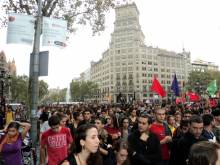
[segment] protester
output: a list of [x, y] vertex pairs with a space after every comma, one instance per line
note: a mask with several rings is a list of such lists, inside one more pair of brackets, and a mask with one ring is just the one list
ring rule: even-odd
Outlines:
[[170, 128], [172, 135], [173, 137], [173, 134], [176, 128], [175, 125], [176, 127], [175, 118], [173, 115], [169, 115], [168, 117], [167, 115], [167, 123], [169, 128]]
[[84, 124], [89, 124], [87, 123], [94, 124], [94, 120], [92, 120], [92, 113], [91, 109], [87, 108], [83, 111], [83, 120], [78, 123], [78, 127]]
[[188, 161], [188, 165], [220, 165], [220, 144], [211, 142], [203, 141], [195, 144], [191, 147]]
[[[0, 153], [2, 154], [3, 162], [4, 160], [4, 165], [13, 165], [13, 164], [17, 165], [21, 165], [23, 164], [22, 159], [21, 149], [22, 147], [22, 142], [29, 130], [31, 126], [29, 123], [19, 122], [14, 122], [14, 121], [10, 123], [9, 124], [7, 127], [5, 136], [1, 137], [0, 144]], [[20, 127], [21, 129], [21, 134], [19, 131]]]
[[131, 132], [131, 130], [129, 126], [129, 118], [126, 117], [122, 119], [121, 124], [120, 130], [121, 134], [121, 138], [125, 141], [127, 141], [127, 139]]
[[176, 139], [178, 140], [179, 139], [186, 133], [188, 132], [189, 128], [190, 125], [189, 120], [183, 119], [185, 120], [181, 120], [180, 125], [181, 126], [177, 127], [173, 134], [173, 140]]
[[135, 109], [131, 109], [130, 115], [129, 118], [130, 122], [129, 120], [130, 123], [130, 126], [133, 127], [137, 122], [137, 110]]
[[6, 111], [5, 116], [6, 122], [6, 126], [12, 121], [14, 120], [14, 112], [13, 112], [11, 107], [10, 106], [6, 106]]
[[213, 129], [213, 131], [216, 137], [217, 142], [220, 143], [220, 108], [216, 108], [216, 109], [212, 111], [212, 115], [214, 116], [215, 121], [215, 125]]
[[76, 132], [79, 122], [83, 120], [82, 112], [77, 111], [72, 113], [74, 114], [72, 115], [73, 117], [73, 121], [69, 122], [68, 124], [68, 128], [70, 128], [71, 134], [74, 139]]
[[126, 141], [122, 141], [124, 140], [120, 141], [116, 144], [115, 148], [116, 154], [115, 152], [116, 158], [116, 160], [114, 164], [112, 165], [130, 165], [130, 161], [128, 157], [128, 143], [127, 145]]
[[71, 149], [72, 148], [71, 154], [60, 164], [62, 165], [100, 165], [104, 164], [102, 162], [101, 156], [99, 152], [99, 146], [98, 131], [95, 125], [91, 124], [84, 124], [77, 128], [77, 130], [75, 140], [74, 144], [73, 142]]
[[104, 128], [108, 133], [108, 134], [110, 138], [109, 144], [110, 143], [113, 145], [114, 142], [121, 137], [121, 135], [117, 121], [116, 117], [114, 116], [110, 116], [107, 118], [107, 122]]
[[62, 127], [60, 124], [60, 118], [56, 115], [54, 115], [50, 117], [48, 122], [50, 127], [50, 129], [43, 133], [41, 139], [40, 149], [41, 165], [44, 165], [46, 162], [45, 149], [48, 157], [48, 165], [52, 165], [59, 164], [68, 154], [68, 149], [71, 143], [72, 143], [72, 139], [71, 134], [68, 128]]
[[144, 114], [140, 116], [138, 120], [138, 130], [135, 131], [128, 137], [129, 155], [132, 164], [145, 165], [158, 165], [158, 164], [161, 160], [162, 156], [161, 158], [160, 142], [156, 135], [153, 133], [149, 132], [149, 129], [151, 125], [152, 121], [151, 117], [147, 115]]
[[169, 154], [170, 152], [170, 147], [169, 145], [172, 141], [172, 134], [167, 124], [166, 122], [165, 124], [165, 112], [166, 112], [164, 108], [157, 108], [159, 109], [155, 109], [155, 122], [151, 125], [150, 130], [152, 133], [156, 134], [159, 140], [160, 140], [162, 156], [161, 165], [168, 165], [170, 156]]
[[174, 133], [173, 135], [171, 148], [170, 149], [170, 158], [169, 165], [176, 165], [176, 163], [178, 160], [177, 158], [179, 150], [178, 152], [178, 143], [179, 139], [183, 137], [185, 133], [187, 133], [189, 129], [190, 124], [189, 121], [190, 120], [183, 120], [180, 122], [180, 126], [178, 127], [177, 128]]
[[190, 119], [190, 127], [188, 132], [182, 136], [178, 142], [177, 157], [177, 159], [178, 165], [187, 165], [186, 159], [187, 161], [189, 153], [189, 152], [192, 145], [200, 141], [206, 141], [208, 140], [201, 135], [203, 130], [203, 122], [202, 117], [197, 115], [193, 115]]
[[214, 124], [215, 124], [213, 115], [209, 114], [205, 114], [202, 116], [204, 127], [202, 134], [202, 136], [206, 138], [207, 140], [208, 138], [208, 141], [216, 142], [216, 137], [213, 132], [213, 130]]
[[175, 117], [175, 121], [176, 127], [175, 125], [176, 129], [179, 125], [180, 127], [180, 123], [182, 119], [181, 112], [177, 111], [177, 113], [176, 111], [174, 115]]
[[193, 113], [189, 110], [185, 110], [184, 112], [183, 110], [183, 115], [182, 119], [185, 120], [189, 120], [191, 118], [192, 114]]
[[67, 123], [68, 117], [66, 114], [60, 113], [55, 114], [60, 118], [60, 126], [63, 127], [67, 127]]

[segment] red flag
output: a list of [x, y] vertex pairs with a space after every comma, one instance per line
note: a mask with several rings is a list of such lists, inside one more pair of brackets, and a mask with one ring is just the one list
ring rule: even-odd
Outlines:
[[189, 96], [189, 100], [193, 102], [199, 101], [200, 100], [200, 96], [194, 92], [188, 92], [187, 96], [188, 95]]
[[209, 103], [212, 108], [215, 107], [213, 108], [217, 107], [217, 101], [216, 100], [211, 98], [210, 100], [209, 98]]
[[153, 82], [151, 88], [151, 90], [155, 92], [161, 96], [161, 97], [165, 97], [166, 95], [166, 93], [163, 88], [159, 82], [156, 78], [157, 77], [154, 77]]
[[187, 100], [183, 97], [177, 97], [176, 100], [176, 104], [183, 103], [187, 102], [185, 101]]

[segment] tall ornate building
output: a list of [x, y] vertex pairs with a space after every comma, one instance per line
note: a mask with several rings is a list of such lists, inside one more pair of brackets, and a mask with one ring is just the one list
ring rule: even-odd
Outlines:
[[6, 56], [3, 50], [2, 52], [1, 50], [0, 55], [0, 69], [1, 73], [3, 71], [9, 75], [16, 75], [16, 66], [14, 58], [11, 62], [10, 60], [7, 62]]
[[170, 89], [174, 74], [176, 74], [181, 87], [187, 79], [190, 69], [191, 71], [190, 54], [183, 49], [183, 52], [179, 53], [149, 46], [146, 46], [144, 42], [145, 38], [139, 23], [139, 12], [135, 3], [115, 7], [115, 14], [114, 31], [111, 35], [111, 41], [108, 49], [102, 54], [102, 58], [97, 62], [91, 62], [91, 80], [99, 84], [99, 90], [96, 96], [98, 101], [106, 101], [117, 102], [119, 97], [118, 96], [127, 102], [134, 100], [141, 100], [152, 99], [157, 95], [149, 90], [152, 83], [153, 76], [155, 75], [168, 93], [167, 97], [171, 97], [172, 93]]
[[6, 99], [10, 101], [10, 80], [11, 76], [15, 76], [16, 74], [16, 67], [14, 58], [11, 62], [9, 59], [8, 63], [4, 52], [2, 50], [0, 53], [0, 97], [5, 97]]

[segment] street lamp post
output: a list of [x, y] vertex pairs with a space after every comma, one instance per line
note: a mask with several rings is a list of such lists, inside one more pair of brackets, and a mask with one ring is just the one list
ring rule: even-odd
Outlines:
[[8, 80], [8, 100], [10, 104], [11, 101], [11, 75], [9, 74], [7, 78]]
[[1, 70], [0, 76], [1, 88], [1, 97], [3, 100], [4, 96], [4, 90], [5, 76], [5, 70]]
[[31, 134], [32, 143], [33, 147], [36, 147], [37, 143], [37, 131], [38, 133], [37, 124], [38, 119], [37, 116], [37, 108], [39, 91], [38, 88], [39, 67], [39, 62], [40, 44], [40, 40], [42, 21], [42, 16], [41, 12], [42, 8], [42, 0], [38, 0], [38, 12], [35, 27], [34, 43], [33, 47], [33, 51], [30, 56], [30, 69], [29, 76], [30, 80], [29, 81], [29, 85], [30, 111], [30, 115], [29, 115], [31, 123], [32, 128], [31, 129], [30, 136]]

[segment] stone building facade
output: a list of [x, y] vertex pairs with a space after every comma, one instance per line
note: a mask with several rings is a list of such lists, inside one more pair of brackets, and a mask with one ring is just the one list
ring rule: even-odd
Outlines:
[[139, 22], [139, 12], [135, 3], [118, 6], [115, 9], [115, 15], [114, 30], [111, 36], [111, 40], [108, 49], [102, 54], [102, 58], [96, 62], [91, 62], [91, 68], [90, 72], [91, 76], [91, 81], [95, 82], [99, 85], [99, 90], [96, 94], [96, 99], [99, 101], [118, 102], [119, 96], [126, 102], [129, 102], [133, 100], [144, 100], [156, 98], [156, 94], [151, 92], [150, 89], [153, 77], [156, 76], [159, 81], [168, 93], [167, 97], [172, 97], [172, 92], [170, 89], [174, 74], [176, 73], [180, 88], [181, 88], [186, 81], [191, 70], [191, 61], [190, 53], [184, 50], [180, 53], [175, 52], [149, 46], [145, 45], [145, 37], [141, 29]]

